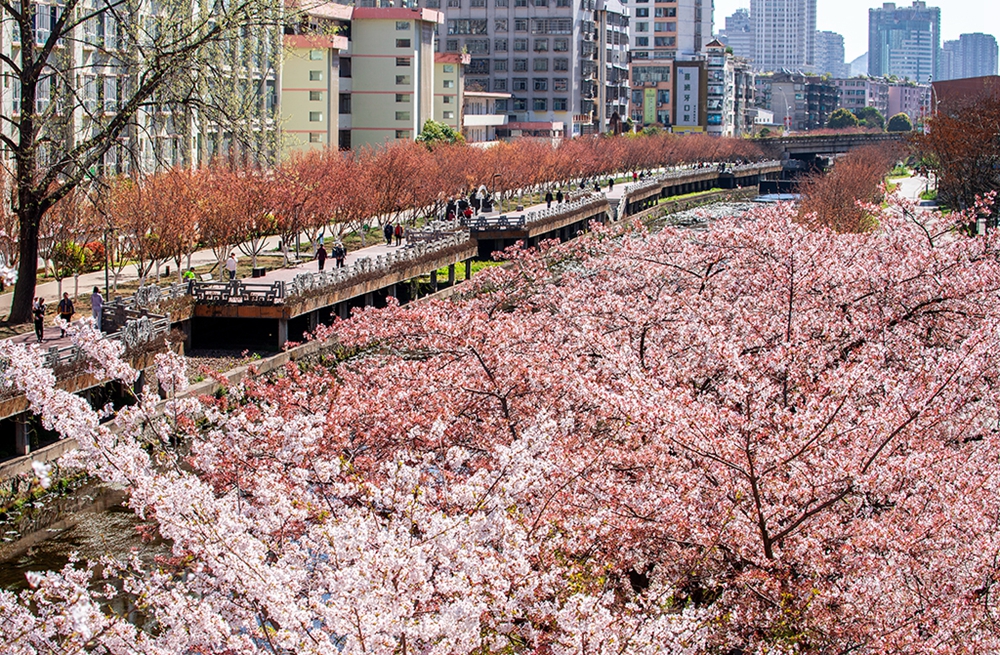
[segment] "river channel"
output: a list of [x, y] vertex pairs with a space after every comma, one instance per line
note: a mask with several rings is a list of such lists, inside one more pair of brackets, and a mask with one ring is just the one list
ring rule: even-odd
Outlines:
[[[97, 560], [104, 556], [123, 558], [134, 550], [140, 553], [143, 560], [149, 562], [158, 555], [169, 553], [169, 545], [163, 542], [145, 543], [137, 532], [140, 521], [124, 504], [126, 493], [98, 482], [89, 482], [67, 495], [48, 497], [31, 507], [15, 522], [0, 525], [0, 589], [17, 590], [27, 587], [25, 574], [30, 571], [52, 571], [61, 569], [74, 553], [81, 560]], [[726, 216], [742, 215], [754, 207], [754, 203], [719, 203], [673, 214], [657, 224], [705, 230], [713, 220]]]

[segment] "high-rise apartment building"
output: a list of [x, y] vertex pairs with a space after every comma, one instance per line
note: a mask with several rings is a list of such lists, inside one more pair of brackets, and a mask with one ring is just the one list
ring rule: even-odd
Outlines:
[[943, 44], [939, 65], [939, 71], [936, 79], [943, 80], [960, 79], [996, 75], [998, 71], [998, 47], [996, 38], [988, 34], [974, 33], [972, 34], [962, 34], [958, 40], [948, 41]]
[[753, 60], [756, 69], [762, 71], [771, 71], [784, 69], [795, 70], [811, 70], [814, 63], [816, 26], [816, 0], [751, 0], [750, 15], [754, 25], [755, 45]]
[[704, 51], [705, 45], [712, 40], [712, 20], [715, 0], [627, 0], [631, 13], [631, 56], [633, 61], [663, 60], [695, 55]]
[[755, 34], [753, 22], [748, 9], [742, 8], [725, 18], [725, 28], [718, 33], [718, 40], [725, 45], [732, 49], [734, 56], [752, 60], [755, 55]]
[[530, 123], [533, 131], [551, 131], [560, 123], [566, 136], [607, 130], [612, 114], [626, 111], [629, 19], [621, 0], [419, 0], [423, 6], [442, 10], [446, 21], [439, 32], [439, 51], [446, 53], [468, 52], [472, 59], [465, 71], [465, 86], [470, 91], [511, 93], [510, 101], [496, 100], [497, 110], [508, 113], [511, 129]]
[[818, 31], [815, 36], [815, 51], [813, 71], [819, 74], [829, 74], [835, 77], [847, 77], [848, 73], [845, 61], [844, 39], [842, 35], [831, 31]]
[[940, 8], [927, 6], [924, 0], [914, 0], [912, 7], [898, 7], [892, 2], [885, 2], [882, 7], [869, 9], [869, 47], [868, 74], [875, 77], [894, 76], [916, 82], [928, 82], [938, 73], [938, 58], [940, 50]]

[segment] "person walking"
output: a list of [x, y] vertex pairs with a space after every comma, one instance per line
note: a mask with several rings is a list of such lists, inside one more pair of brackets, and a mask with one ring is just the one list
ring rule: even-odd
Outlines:
[[235, 254], [235, 252], [231, 252], [229, 256], [225, 262], [225, 268], [228, 274], [230, 282], [231, 281], [235, 280], [237, 269], [237, 260]]
[[104, 299], [100, 292], [99, 288], [95, 285], [91, 297], [91, 303], [92, 315], [96, 329], [101, 332]]
[[[193, 287], [196, 280], [195, 272], [193, 267], [186, 269], [182, 275], [182, 279], [187, 282], [187, 294], [193, 294]], [[97, 290], [97, 287], [94, 288]]]
[[394, 233], [394, 229], [391, 222], [384, 225], [384, 236], [386, 240], [388, 246], [392, 246], [392, 241]]
[[562, 204], [564, 201], [564, 197], [563, 193], [561, 189], [557, 190], [556, 199], [559, 204]]
[[397, 247], [401, 246], [401, 243], [403, 239], [404, 233], [404, 229], [402, 224], [396, 224], [394, 232], [396, 240], [396, 245]]
[[551, 191], [552, 190], [550, 190], [546, 192], [545, 196], [545, 200], [547, 204], [547, 208], [550, 208], [552, 204], [553, 200], [553, 195]]
[[[68, 292], [64, 292], [62, 298], [58, 304], [57, 308], [59, 317], [68, 324], [71, 321], [75, 311], [74, 305], [69, 296]], [[61, 337], [65, 337], [66, 335], [65, 325], [60, 325]]]
[[614, 183], [614, 179], [609, 177], [608, 182], [608, 190], [609, 192], [613, 190]]
[[325, 262], [327, 258], [327, 252], [321, 243], [317, 249], [315, 257], [318, 263], [318, 270], [323, 271], [325, 266]]
[[343, 268], [346, 255], [346, 249], [342, 243], [338, 241], [334, 244], [333, 255], [336, 261], [336, 268]]
[[42, 342], [44, 333], [44, 318], [46, 309], [43, 297], [38, 297], [32, 307], [32, 312], [34, 328], [38, 344]]

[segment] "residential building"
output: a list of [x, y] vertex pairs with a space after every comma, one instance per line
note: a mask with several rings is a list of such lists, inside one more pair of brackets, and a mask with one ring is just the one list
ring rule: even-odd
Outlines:
[[935, 114], [940, 111], [946, 112], [978, 102], [985, 97], [1000, 99], [1000, 76], [993, 75], [981, 77], [936, 82], [932, 83], [932, 110]]
[[883, 79], [875, 79], [864, 77], [854, 77], [850, 78], [837, 78], [830, 81], [839, 88], [838, 108], [845, 108], [853, 112], [866, 107], [874, 107], [885, 117], [888, 111], [889, 99], [889, 83]]
[[838, 87], [833, 81], [818, 76], [784, 72], [778, 72], [767, 75], [759, 75], [756, 80], [757, 106], [772, 111], [774, 123], [796, 131], [817, 129], [825, 127], [831, 114], [837, 107], [839, 92]]
[[463, 115], [466, 91], [464, 74], [466, 68], [471, 61], [471, 56], [466, 53], [436, 53], [435, 58], [434, 95], [434, 120], [446, 124], [459, 133], [463, 133]]
[[996, 39], [991, 35], [980, 33], [962, 34], [958, 40], [946, 41], [942, 47], [939, 69], [939, 73], [936, 79], [947, 80], [992, 76], [998, 73], [998, 47]]
[[674, 60], [633, 60], [631, 67], [631, 94], [630, 115], [632, 120], [639, 129], [648, 126], [671, 127], [673, 123], [674, 73]]
[[498, 130], [502, 130], [508, 123], [508, 117], [505, 111], [501, 111], [498, 107], [501, 103], [505, 106], [511, 95], [507, 93], [476, 91], [467, 90], [464, 94], [463, 117], [463, 135], [467, 143], [474, 144], [495, 142], [498, 138]]
[[280, 92], [278, 98], [281, 117], [281, 148], [283, 155], [295, 151], [339, 146], [340, 113], [350, 114], [350, 97], [345, 108], [340, 95], [340, 53], [348, 48], [348, 29], [352, 8], [332, 3], [312, 7], [307, 12], [303, 24], [287, 26], [283, 38], [284, 50], [280, 73]]
[[816, 26], [816, 0], [751, 0], [750, 13], [754, 25], [755, 43], [753, 62], [758, 71], [794, 70], [810, 70], [814, 63]]
[[932, 113], [932, 87], [928, 84], [904, 83], [890, 83], [888, 91], [888, 103], [886, 119], [898, 113], [904, 113], [908, 115], [914, 125], [922, 122], [924, 118]]
[[912, 7], [898, 7], [892, 2], [885, 2], [881, 8], [869, 9], [869, 47], [868, 74], [873, 77], [894, 77], [916, 81], [930, 81], [938, 73], [938, 58], [940, 50], [940, 8], [927, 6], [924, 0], [914, 0]]
[[[496, 99], [497, 111], [506, 111], [510, 123], [547, 124], [547, 128], [528, 128], [529, 133], [551, 134], [557, 122], [565, 136], [605, 130], [614, 111], [623, 111], [626, 105], [624, 79], [627, 62], [629, 20], [624, 6], [617, 0], [447, 0], [442, 8], [446, 22], [440, 35], [439, 50], [444, 53], [469, 52], [471, 61], [465, 72], [466, 89], [482, 92], [510, 93], [510, 100]], [[427, 8], [441, 7], [441, 0], [418, 0]]]
[[627, 0], [631, 11], [631, 56], [633, 61], [663, 60], [696, 55], [703, 52], [705, 44], [711, 40], [713, 7], [713, 0], [636, 0]]
[[844, 45], [844, 39], [842, 35], [831, 31], [818, 31], [815, 36], [815, 50], [814, 63], [812, 68], [813, 72], [820, 74], [829, 74], [834, 77], [848, 77], [849, 75], [845, 62]]
[[732, 53], [737, 57], [752, 60], [755, 55], [755, 36], [754, 25], [748, 9], [742, 8], [725, 18], [725, 28], [718, 33], [717, 37], [719, 41], [732, 49]]
[[748, 61], [737, 57], [726, 51], [726, 46], [720, 41], [716, 40], [706, 45], [706, 112], [705, 123], [708, 134], [723, 136], [738, 136], [751, 133], [753, 128], [753, 117], [749, 111], [753, 104], [753, 73]]
[[425, 121], [434, 117], [434, 29], [443, 22], [443, 15], [433, 9], [381, 7], [353, 7], [350, 54], [351, 108], [350, 147], [355, 148], [364, 145], [378, 145], [396, 140], [415, 139]]

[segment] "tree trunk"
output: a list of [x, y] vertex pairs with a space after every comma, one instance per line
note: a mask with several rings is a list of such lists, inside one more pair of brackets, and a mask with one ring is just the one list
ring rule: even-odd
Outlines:
[[37, 277], [38, 243], [39, 226], [41, 218], [40, 212], [32, 208], [23, 208], [18, 212], [19, 218], [19, 254], [18, 277], [15, 285], [10, 314], [8, 321], [15, 324], [28, 322], [31, 318], [31, 308], [33, 304]]

